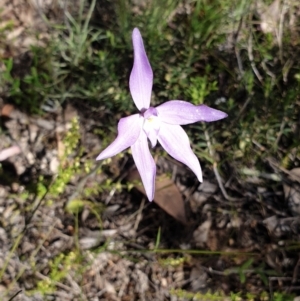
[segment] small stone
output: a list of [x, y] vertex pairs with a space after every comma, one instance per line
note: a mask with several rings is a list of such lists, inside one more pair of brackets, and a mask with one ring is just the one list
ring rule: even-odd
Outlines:
[[50, 171], [54, 174], [55, 174], [59, 171], [58, 170], [60, 164], [59, 161], [57, 157], [53, 157], [50, 162], [49, 167], [50, 167]]
[[209, 197], [215, 193], [218, 187], [214, 184], [208, 181], [203, 180], [205, 181], [204, 182], [200, 184], [200, 185], [197, 191], [193, 194], [193, 198], [195, 201], [199, 206], [203, 204]]
[[242, 226], [242, 221], [239, 217], [235, 216], [234, 215], [228, 224], [227, 223], [227, 228], [240, 228], [241, 224]]
[[3, 197], [5, 197], [7, 193], [6, 189], [2, 186], [0, 186], [0, 198]]
[[29, 164], [32, 165], [35, 163], [35, 155], [34, 157], [33, 153], [29, 152], [27, 152], [26, 157], [27, 159]]
[[36, 120], [36, 123], [38, 126], [47, 130], [53, 130], [54, 128], [55, 127], [53, 122], [51, 121], [50, 121], [43, 119], [40, 118]]
[[14, 181], [11, 185], [12, 191], [14, 192], [18, 192], [20, 186], [19, 183], [15, 182]]
[[29, 138], [31, 143], [34, 143], [36, 140], [38, 134], [39, 128], [34, 124], [30, 124], [29, 127]]
[[48, 162], [46, 158], [47, 157], [43, 157], [41, 160], [40, 166], [41, 170], [45, 170], [48, 169]]
[[[146, 274], [140, 270], [137, 270], [137, 274], [138, 278], [136, 290], [140, 292], [141, 293], [145, 293], [149, 288], [149, 282], [148, 278]], [[167, 280], [164, 278], [162, 278], [162, 285], [163, 287], [167, 287]]]

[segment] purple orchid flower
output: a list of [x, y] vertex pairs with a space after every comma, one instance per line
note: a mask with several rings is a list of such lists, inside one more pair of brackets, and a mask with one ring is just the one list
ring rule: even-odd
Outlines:
[[227, 114], [218, 110], [210, 108], [205, 105], [200, 105], [196, 106], [190, 103], [179, 100], [168, 101], [160, 105], [155, 108], [150, 106], [153, 78], [153, 72], [146, 54], [142, 38], [139, 30], [135, 28], [132, 34], [134, 53], [134, 62], [129, 82], [130, 90], [133, 100], [140, 113], [121, 118], [118, 124], [118, 134], [116, 139], [105, 149], [100, 153], [96, 160], [102, 160], [111, 157], [128, 148], [131, 147], [133, 158], [141, 177], [149, 201], [154, 200], [156, 168], [156, 165], [149, 149], [147, 137], [153, 147], [159, 142], [168, 153], [177, 160], [188, 166], [195, 174], [200, 182], [202, 182], [202, 173], [199, 161], [191, 149], [188, 136], [180, 125], [184, 125], [201, 121], [209, 122], [219, 120], [227, 117]]

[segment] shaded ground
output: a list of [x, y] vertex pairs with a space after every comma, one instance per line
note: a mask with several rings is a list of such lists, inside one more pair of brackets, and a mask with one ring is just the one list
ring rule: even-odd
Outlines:
[[[299, 276], [300, 182], [299, 161], [299, 99], [296, 89], [295, 79], [298, 71], [296, 67], [271, 86], [282, 99], [287, 94], [286, 83], [294, 83], [295, 94], [291, 103], [281, 105], [284, 112], [293, 112], [292, 117], [282, 117], [278, 109], [279, 126], [271, 134], [272, 124], [263, 132], [264, 117], [275, 108], [272, 98], [265, 98], [258, 114], [262, 121], [261, 140], [257, 141], [255, 134], [248, 135], [240, 124], [248, 122], [244, 115], [251, 115], [258, 98], [268, 92], [259, 86], [252, 95], [247, 89], [233, 92], [234, 104], [228, 106], [230, 116], [226, 128], [218, 123], [212, 127], [195, 126], [189, 129], [197, 151], [211, 159], [203, 162], [204, 182], [200, 184], [188, 169], [165, 155], [160, 149], [156, 152], [159, 180], [165, 181], [155, 203], [149, 203], [139, 190], [131, 154], [125, 153], [100, 164], [93, 161], [101, 149], [111, 140], [111, 132], [121, 111], [88, 102], [82, 93], [63, 102], [56, 101], [54, 93], [44, 99], [39, 114], [29, 114], [16, 100], [20, 95], [7, 95], [7, 85], [2, 86], [1, 113], [2, 130], [0, 142], [0, 149], [17, 144], [23, 153], [2, 162], [0, 181], [0, 297], [6, 301], [20, 291], [15, 300], [235, 300], [229, 294], [240, 294], [242, 300], [266, 300], [276, 292], [282, 297], [273, 300], [293, 300], [284, 294], [299, 294], [300, 283]], [[7, 37], [7, 45], [2, 48], [2, 61], [12, 56], [15, 63], [13, 73], [22, 78], [34, 64], [35, 51], [28, 51], [28, 46], [36, 41], [26, 42], [26, 36], [33, 37], [24, 28], [23, 18], [32, 16], [29, 27], [39, 31], [39, 43], [46, 44], [52, 33], [41, 17], [45, 14], [63, 24], [66, 7], [58, 3], [43, 7], [29, 6], [21, 1], [3, 3], [6, 18], [14, 18], [13, 42]], [[267, 62], [264, 67], [250, 59], [244, 66], [238, 65], [239, 59], [244, 60], [243, 50], [232, 49], [229, 38], [223, 48], [215, 51], [215, 56], [219, 54], [228, 71], [218, 74], [218, 91], [209, 94], [208, 98], [219, 99], [222, 107], [222, 95], [229, 96], [236, 85], [228, 74], [231, 66], [240, 73], [249, 65], [254, 74], [258, 71], [263, 74], [276, 73], [277, 66]], [[92, 22], [102, 26], [111, 14], [110, 6], [98, 1]], [[181, 4], [173, 13], [178, 16], [169, 22], [170, 28], [188, 12], [188, 4]], [[218, 65], [213, 56], [196, 61], [193, 66], [201, 73], [205, 64]], [[200, 150], [196, 141], [200, 131], [206, 136], [198, 139], [208, 147], [205, 152]], [[41, 101], [46, 84], [38, 91], [34, 106]], [[236, 150], [231, 139], [240, 125], [242, 129], [237, 136]], [[128, 62], [128, 71], [119, 71], [124, 82], [132, 65]], [[269, 136], [276, 141], [276, 149], [270, 151]], [[67, 91], [74, 94], [72, 82], [67, 82]], [[176, 88], [177, 84], [170, 81], [164, 85]], [[79, 71], [74, 67], [74, 81], [82, 70]], [[27, 10], [23, 15], [18, 9], [23, 5]], [[2, 69], [7, 71], [7, 63], [2, 63]], [[134, 10], [142, 10], [143, 6], [136, 5]], [[225, 153], [231, 146], [233, 150], [229, 155]], [[167, 97], [155, 91], [156, 96]], [[110, 83], [117, 93], [123, 94]], [[114, 82], [115, 73], [109, 79]], [[163, 67], [157, 71], [159, 77]], [[255, 83], [260, 84], [258, 75]]]

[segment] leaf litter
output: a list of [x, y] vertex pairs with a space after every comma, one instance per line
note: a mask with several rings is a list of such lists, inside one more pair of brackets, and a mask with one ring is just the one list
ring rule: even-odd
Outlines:
[[[1, 134], [1, 150], [16, 142], [21, 151], [19, 155], [5, 159], [0, 178], [0, 262], [1, 274], [0, 295], [4, 301], [15, 295], [14, 300], [44, 300], [44, 296], [36, 289], [38, 282], [49, 283], [51, 275], [51, 265], [62, 254], [69, 254], [58, 261], [58, 270], [67, 272], [65, 277], [58, 277], [51, 292], [46, 293], [50, 300], [182, 300], [169, 292], [178, 289], [204, 293], [221, 289], [226, 293], [242, 290], [241, 280], [243, 273], [247, 275], [247, 291], [257, 293], [267, 289], [263, 279], [269, 278], [275, 289], [289, 290], [299, 286], [298, 276], [299, 260], [293, 251], [299, 241], [298, 186], [298, 170], [291, 171], [288, 177], [282, 174], [284, 190], [260, 189], [251, 179], [242, 186], [237, 181], [228, 189], [237, 196], [234, 202], [223, 198], [213, 173], [207, 169], [204, 184], [196, 184], [188, 170], [166, 158], [159, 159], [160, 174], [157, 183], [155, 203], [145, 204], [141, 200], [146, 197], [131, 191], [129, 195], [118, 191], [103, 193], [104, 205], [103, 214], [100, 219], [94, 212], [94, 204], [101, 200], [94, 196], [82, 203], [83, 211], [77, 214], [78, 222], [76, 227], [76, 215], [66, 212], [65, 205], [77, 189], [77, 184], [84, 178], [83, 187], [87, 187], [94, 182], [103, 183], [106, 176], [95, 173], [86, 178], [79, 175], [70, 181], [58, 202], [39, 205], [38, 201], [30, 196], [22, 195], [32, 183], [37, 183], [39, 176], [54, 178], [58, 172], [58, 161], [64, 153], [63, 136], [71, 126], [71, 118], [78, 116], [81, 121], [81, 143], [88, 147], [87, 151], [94, 153], [101, 148], [101, 142], [90, 131], [94, 125], [92, 121], [74, 107], [60, 108], [52, 113], [47, 113], [40, 117], [29, 116], [14, 106], [2, 103], [1, 110], [5, 132]], [[27, 11], [19, 15], [23, 22], [16, 20], [9, 52], [3, 53], [3, 57], [19, 55], [28, 50], [28, 45], [36, 42], [25, 38], [24, 24], [29, 24], [42, 32], [47, 38], [47, 28], [39, 19], [38, 10]], [[24, 5], [23, 1], [4, 1], [3, 6], [8, 20]], [[163, 237], [155, 247], [157, 232], [160, 227]], [[271, 278], [265, 263], [279, 275]], [[128, 180], [137, 179], [133, 172], [129, 172]], [[80, 258], [79, 264], [71, 255], [73, 251]], [[200, 250], [199, 254], [191, 255], [187, 250]], [[245, 264], [245, 270], [236, 270], [232, 268]], [[83, 266], [80, 273], [74, 269], [76, 265]], [[200, 256], [202, 249], [213, 251]], [[167, 249], [177, 250], [177, 252], [163, 253]], [[125, 172], [118, 170], [116, 179]], [[176, 170], [176, 177], [167, 177]], [[32, 1], [34, 8], [40, 1]], [[136, 188], [145, 194], [137, 183]], [[249, 262], [251, 255], [256, 260]]]

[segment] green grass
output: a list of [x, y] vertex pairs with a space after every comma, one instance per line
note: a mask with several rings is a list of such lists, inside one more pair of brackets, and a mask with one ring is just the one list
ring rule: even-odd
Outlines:
[[[69, 102], [79, 109], [83, 107], [82, 114], [96, 116], [100, 120], [94, 132], [98, 134], [104, 146], [114, 139], [116, 132], [116, 125], [119, 118], [136, 112], [128, 87], [128, 79], [132, 64], [131, 32], [134, 26], [140, 28], [154, 73], [153, 106], [170, 99], [184, 99], [195, 104], [205, 103], [228, 113], [229, 117], [221, 122], [206, 125], [196, 124], [187, 128], [194, 149], [205, 168], [212, 169], [212, 163], [216, 164], [218, 172], [226, 178], [233, 172], [241, 183], [246, 175], [245, 170], [256, 175], [270, 173], [268, 161], [272, 157], [281, 167], [289, 169], [298, 166], [300, 162], [299, 125], [300, 104], [299, 95], [300, 82], [299, 45], [299, 23], [292, 30], [285, 22], [280, 36], [262, 32], [259, 28], [259, 18], [255, 13], [254, 7], [247, 1], [198, 0], [187, 3], [180, 1], [163, 1], [154, 0], [134, 11], [128, 0], [107, 3], [107, 11], [93, 19], [96, 0], [88, 4], [82, 1], [78, 15], [74, 16], [66, 12], [67, 23], [51, 25], [51, 38], [46, 47], [31, 46], [30, 51], [32, 62], [30, 68], [20, 73], [22, 66], [16, 65], [13, 58], [1, 59], [3, 71], [0, 75], [1, 96], [5, 101], [15, 103], [20, 109], [32, 114], [44, 114], [44, 106], [50, 102], [62, 105]], [[50, 181], [40, 177], [37, 183], [37, 200], [34, 204], [41, 206], [51, 206], [65, 194], [68, 183], [76, 176], [81, 178], [89, 174], [97, 163], [91, 160], [81, 161], [84, 145], [76, 152], [77, 146], [80, 142], [80, 121], [76, 118], [64, 140], [66, 151], [60, 162], [58, 176]], [[70, 199], [65, 209], [67, 214], [74, 215], [74, 224], [79, 213], [87, 205], [97, 218], [101, 229], [103, 207], [88, 200], [93, 196], [106, 195], [111, 191], [126, 192], [132, 185], [121, 183], [118, 179], [108, 180], [82, 189], [76, 198]], [[70, 254], [60, 254], [49, 263], [48, 278], [38, 281], [34, 290], [46, 295], [54, 290], [57, 282], [63, 281], [72, 263]], [[267, 277], [273, 273], [262, 266], [254, 265], [250, 255], [244, 264], [223, 272], [230, 274], [237, 274], [242, 285], [247, 282], [248, 270], [262, 278], [266, 286]], [[224, 296], [220, 292], [203, 295], [174, 289], [171, 294], [191, 300], [221, 300]], [[173, 255], [178, 251], [159, 249], [159, 240], [151, 252], [168, 254], [164, 264], [173, 265]], [[282, 292], [276, 292], [273, 300], [293, 300]], [[106, 161], [95, 172], [105, 172], [111, 161]], [[231, 300], [242, 300], [239, 292], [232, 292]], [[278, 182], [272, 178], [263, 185], [276, 186]], [[5, 33], [11, 29], [7, 26], [0, 34], [0, 39], [5, 40]], [[204, 254], [196, 250], [190, 250], [186, 254]], [[105, 24], [105, 14], [112, 14]], [[19, 241], [17, 240], [11, 252], [15, 251]], [[259, 300], [267, 300], [264, 292]], [[32, 190], [23, 194], [32, 197]], [[245, 300], [254, 300], [250, 293]], [[235, 197], [234, 192], [229, 192], [229, 198]], [[185, 260], [179, 260], [179, 264], [184, 264]], [[38, 203], [45, 198], [47, 202]]]

